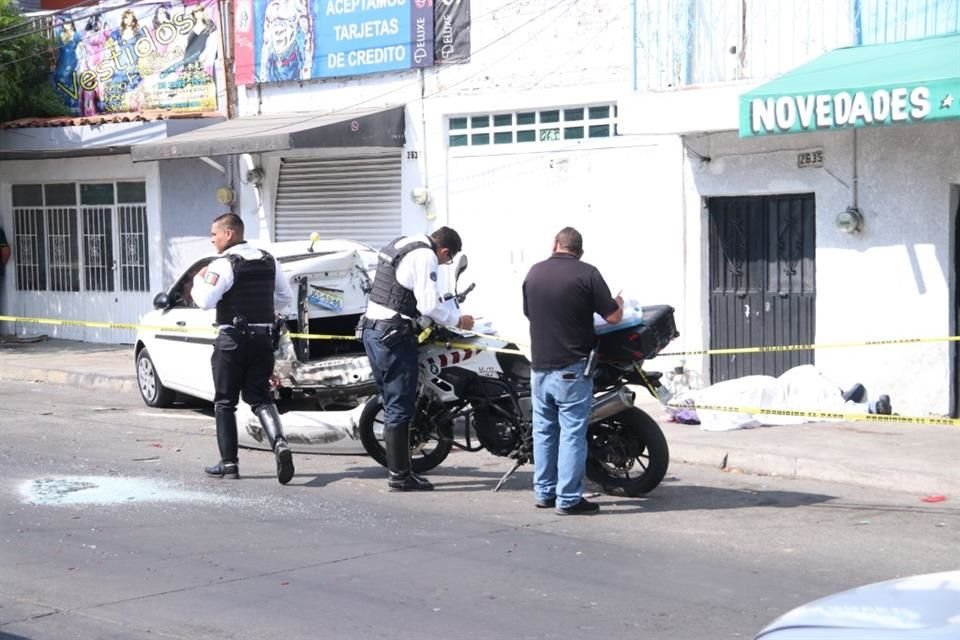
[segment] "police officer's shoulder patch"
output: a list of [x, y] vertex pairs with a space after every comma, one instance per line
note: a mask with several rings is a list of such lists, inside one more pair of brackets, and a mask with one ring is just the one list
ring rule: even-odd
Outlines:
[[209, 271], [205, 274], [204, 281], [205, 283], [211, 285], [216, 285], [219, 279], [219, 274]]
[[435, 271], [430, 273], [430, 279], [435, 282], [437, 281], [437, 274]]

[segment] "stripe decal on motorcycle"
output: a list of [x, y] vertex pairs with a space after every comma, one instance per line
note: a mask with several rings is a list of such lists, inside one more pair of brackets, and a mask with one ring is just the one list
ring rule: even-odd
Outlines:
[[427, 358], [427, 363], [432, 366], [436, 366], [439, 361], [439, 368], [444, 368], [453, 364], [457, 364], [461, 362], [469, 359], [474, 355], [480, 351], [477, 350], [465, 350], [461, 351], [454, 351], [447, 353], [438, 355], [436, 360], [432, 357]]

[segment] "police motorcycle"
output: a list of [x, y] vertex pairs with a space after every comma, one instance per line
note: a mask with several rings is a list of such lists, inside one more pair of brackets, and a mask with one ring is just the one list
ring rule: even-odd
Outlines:
[[[497, 491], [520, 466], [533, 461], [531, 381], [531, 363], [515, 344], [497, 337], [426, 323], [419, 337], [419, 380], [415, 415], [410, 429], [412, 470], [422, 474], [441, 464], [454, 448], [470, 452], [485, 450], [514, 461], [493, 490]], [[648, 414], [634, 404], [635, 393], [627, 385], [639, 385], [663, 401], [666, 389], [660, 384], [661, 373], [642, 369], [643, 361], [653, 357], [678, 335], [671, 306], [644, 307], [641, 316], [599, 330], [594, 373], [594, 401], [588, 431], [587, 476], [608, 494], [631, 497], [647, 493], [659, 485], [669, 465], [669, 448], [662, 430]], [[368, 399], [357, 422], [360, 439], [366, 452], [384, 467], [387, 463], [383, 437], [384, 420], [380, 396]], [[475, 285], [457, 294], [455, 286], [448, 303], [461, 304]], [[466, 255], [458, 255], [454, 267], [457, 281], [467, 266]]]

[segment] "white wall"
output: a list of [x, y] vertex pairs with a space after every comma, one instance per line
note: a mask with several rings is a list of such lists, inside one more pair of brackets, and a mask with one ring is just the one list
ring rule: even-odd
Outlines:
[[[451, 115], [612, 101], [629, 90], [632, 82], [632, 36], [628, 1], [583, 0], [545, 3], [539, 0], [488, 0], [472, 4], [471, 51], [470, 63], [438, 66], [425, 69], [301, 83], [275, 83], [238, 88], [238, 115], [307, 111], [334, 112], [359, 108], [406, 105], [406, 144], [403, 153], [401, 212], [403, 233], [423, 232], [448, 223], [446, 169], [446, 117]], [[432, 198], [427, 208], [412, 202], [409, 197], [411, 188], [428, 185]], [[273, 159], [265, 159], [269, 182], [276, 182], [280, 153]], [[244, 192], [241, 208], [253, 208], [250, 194]], [[266, 196], [267, 209], [272, 207], [272, 197]]]
[[[705, 246], [707, 219], [701, 203], [703, 197], [814, 192], [816, 197], [816, 343], [823, 344], [902, 338], [928, 338], [950, 336], [950, 296], [953, 266], [950, 199], [951, 185], [960, 183], [960, 127], [945, 123], [853, 131], [742, 139], [732, 132], [687, 138], [687, 145], [710, 161], [688, 160], [687, 219], [699, 219], [701, 234], [687, 238], [688, 255], [700, 251], [703, 268], [687, 277], [688, 302], [700, 304], [699, 315], [707, 323]], [[949, 342], [942, 341], [917, 344], [821, 349], [814, 354], [817, 367], [840, 383], [863, 382], [874, 399], [881, 393], [890, 394], [895, 411], [909, 415], [946, 414], [949, 410]], [[848, 235], [835, 229], [835, 215], [853, 203], [853, 157], [854, 135], [857, 143], [858, 204], [866, 220], [863, 233]], [[825, 161], [823, 169], [797, 169], [797, 151], [815, 147], [824, 149]], [[707, 345], [706, 325], [702, 339]]]
[[461, 233], [471, 266], [466, 280], [478, 283], [466, 306], [468, 312], [493, 320], [501, 332], [518, 341], [527, 341], [528, 327], [522, 312], [521, 284], [532, 264], [549, 257], [555, 233], [567, 225], [576, 227], [584, 235], [584, 260], [598, 267], [614, 294], [620, 290], [644, 304], [671, 304], [680, 310], [683, 223], [681, 178], [682, 156], [676, 138], [594, 140], [528, 150], [485, 148], [452, 150], [447, 158], [449, 183], [446, 198], [449, 205], [449, 223]]

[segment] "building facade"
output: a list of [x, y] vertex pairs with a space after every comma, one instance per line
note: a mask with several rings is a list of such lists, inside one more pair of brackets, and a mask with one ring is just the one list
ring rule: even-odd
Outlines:
[[[881, 346], [797, 350], [733, 357], [690, 355], [662, 359], [661, 369], [683, 364], [710, 382], [753, 373], [774, 374], [808, 361], [841, 385], [862, 381], [873, 394], [890, 393], [896, 411], [917, 415], [957, 412], [957, 347], [943, 338], [957, 334], [957, 228], [960, 121], [821, 130], [815, 132], [741, 137], [740, 96], [837, 48], [887, 44], [960, 32], [956, 3], [936, 0], [904, 4], [874, 0], [703, 2], [691, 0], [518, 0], [342, 3], [242, 0], [223, 13], [224, 97], [232, 118], [188, 132], [142, 139], [104, 167], [118, 186], [132, 176], [143, 182], [150, 244], [148, 291], [130, 293], [126, 318], [142, 311], [205, 246], [209, 219], [220, 210], [233, 209], [245, 219], [251, 236], [269, 240], [307, 239], [313, 230], [326, 237], [349, 237], [378, 246], [397, 236], [451, 224], [463, 236], [477, 288], [470, 298], [471, 313], [492, 318], [505, 335], [526, 341], [518, 287], [530, 265], [548, 255], [554, 233], [566, 224], [585, 233], [585, 259], [597, 265], [614, 288], [643, 303], [675, 305], [681, 334], [676, 351], [841, 343], [920, 337], [941, 340]], [[47, 159], [0, 162], [5, 229], [16, 214], [11, 195], [22, 178], [59, 170]], [[29, 316], [73, 310], [59, 293], [23, 295], [7, 277], [6, 313]], [[64, 328], [51, 333], [80, 338], [124, 342], [124, 334]]]

